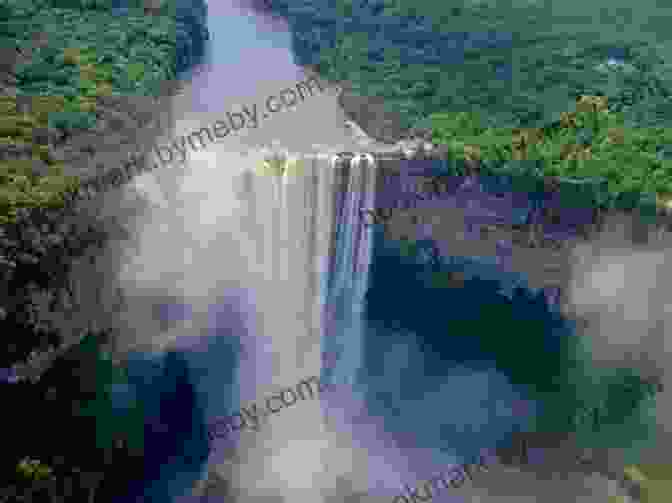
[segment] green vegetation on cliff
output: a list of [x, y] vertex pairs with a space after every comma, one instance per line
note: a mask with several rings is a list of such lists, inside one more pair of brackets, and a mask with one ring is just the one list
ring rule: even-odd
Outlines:
[[[1, 161], [0, 166], [0, 224], [15, 222], [18, 209], [42, 208], [62, 205], [67, 194], [78, 189], [78, 179], [62, 176], [62, 166], [51, 158], [47, 137], [55, 130], [70, 132], [96, 127], [96, 101], [98, 97], [108, 95], [158, 95], [163, 84], [175, 77], [175, 21], [169, 16], [146, 16], [144, 10], [138, 7], [126, 17], [114, 16], [109, 10], [110, 2], [75, 2], [55, 1], [21, 2], [2, 0], [0, 4], [0, 47], [4, 47], [6, 56], [17, 57], [5, 71], [15, 83], [16, 96], [2, 96], [0, 103], [0, 147], [15, 147], [24, 153], [22, 158]], [[20, 60], [16, 48], [31, 52]], [[73, 8], [58, 8], [51, 5], [69, 5]], [[27, 102], [29, 106], [18, 106]]]
[[[656, 125], [672, 119], [672, 63], [668, 57], [666, 26], [656, 18], [669, 15], [665, 8], [653, 2], [645, 2], [637, 10], [620, 0], [608, 4], [614, 18], [619, 10], [620, 23], [606, 19], [600, 2], [588, 4], [568, 1], [550, 8], [548, 2], [448, 2], [393, 0], [339, 0], [332, 12], [328, 2], [316, 2], [310, 6], [313, 24], [304, 21], [308, 7], [299, 7], [288, 1], [287, 17], [296, 20], [299, 60], [317, 64], [324, 77], [349, 81], [358, 94], [383, 98], [390, 110], [401, 113], [407, 127], [439, 110], [481, 113], [490, 127], [537, 127], [554, 121], [579, 95], [604, 95], [609, 97], [611, 110], [623, 111], [630, 125]], [[646, 22], [647, 31], [636, 24], [635, 20]]]
[[[32, 153], [32, 159], [13, 159], [0, 162], [0, 223], [5, 224], [15, 221], [18, 209], [27, 208], [52, 207], [64, 204], [64, 196], [70, 191], [77, 190], [78, 184], [76, 178], [63, 176], [61, 166], [50, 158], [48, 146], [33, 142], [33, 135], [36, 128], [47, 128], [50, 113], [62, 110], [66, 107], [65, 98], [45, 97], [33, 97], [32, 114], [24, 114], [17, 111], [16, 97], [1, 97], [0, 106], [2, 117], [0, 121], [0, 148], [23, 146], [29, 148]], [[36, 173], [35, 167], [39, 165], [46, 166], [49, 173]]]
[[608, 111], [606, 97], [585, 97], [578, 101], [576, 112], [561, 113], [561, 121], [552, 127], [542, 128], [520, 128], [498, 129], [484, 127], [477, 114], [457, 113], [436, 113], [429, 116], [434, 142], [448, 146], [451, 153], [458, 159], [489, 159], [507, 162], [516, 161], [541, 161], [539, 176], [569, 177], [578, 179], [601, 178], [607, 181], [609, 193], [613, 197], [628, 193], [655, 194], [661, 204], [672, 195], [672, 159], [666, 157], [665, 146], [672, 142], [672, 129], [667, 127], [632, 128], [627, 126], [621, 114]]
[[[105, 134], [108, 108], [104, 97], [149, 97], [163, 94], [166, 83], [175, 80], [178, 57], [176, 47], [178, 33], [174, 1], [146, 11], [142, 0], [133, 0], [126, 15], [114, 15], [111, 0], [0, 0], [0, 239], [2, 246], [0, 253], [0, 318], [4, 348], [2, 368], [30, 359], [34, 355], [42, 356], [69, 341], [61, 326], [52, 326], [39, 314], [34, 292], [56, 301], [67, 287], [70, 262], [99, 239], [100, 229], [93, 226], [93, 218], [63, 204], [81, 186], [78, 177], [65, 176], [65, 166], [53, 144], [67, 147], [69, 139], [93, 129]], [[95, 501], [105, 501], [105, 484], [109, 493], [128, 485], [132, 461], [125, 457], [142, 450], [142, 414], [119, 421], [119, 412], [111, 403], [111, 385], [124, 380], [117, 367], [96, 348], [90, 348], [64, 362], [61, 356], [45, 371], [46, 378], [37, 382], [0, 383], [3, 398], [11, 407], [6, 428], [12, 444], [0, 458], [0, 501]], [[55, 424], [51, 428], [33, 410], [42, 410]], [[95, 365], [95, 373], [78, 373], [83, 365]], [[90, 342], [100, 334], [88, 332]], [[56, 302], [54, 309], [65, 308]], [[71, 443], [74, 434], [80, 440]]]

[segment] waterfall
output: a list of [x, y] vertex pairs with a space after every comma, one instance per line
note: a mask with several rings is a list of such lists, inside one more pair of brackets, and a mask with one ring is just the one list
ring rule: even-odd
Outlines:
[[[133, 354], [151, 354], [152, 358], [130, 356], [129, 367], [155, 369], [163, 355], [176, 354], [184, 361], [202, 414], [202, 428], [252, 401], [263, 405], [262, 398], [314, 375], [337, 384], [354, 385], [352, 378], [362, 359], [350, 347], [348, 359], [338, 364], [334, 375], [322, 366], [325, 355], [339, 353], [328, 333], [346, 331], [349, 342], [361, 344], [361, 313], [371, 253], [371, 231], [361, 224], [360, 209], [372, 207], [375, 190], [375, 163], [370, 155], [349, 162], [332, 154], [287, 156], [280, 162], [277, 174], [269, 174], [259, 169], [269, 154], [261, 150], [238, 153], [219, 148], [212, 151], [191, 152], [189, 160], [165, 173], [147, 173], [138, 178], [137, 187], [152, 204], [133, 222], [135, 242], [119, 277], [128, 301], [128, 340], [116, 341]], [[334, 486], [333, 478], [324, 465], [324, 450], [330, 446], [319, 399], [289, 408], [270, 418], [256, 434], [242, 433], [236, 438], [214, 439], [208, 449], [207, 462], [200, 451], [200, 478], [212, 469], [219, 472], [248, 497], [261, 497], [282, 494], [288, 498], [301, 496], [319, 502], [325, 489]], [[154, 307], [158, 303], [177, 316], [171, 320], [156, 320]], [[162, 378], [154, 376], [136, 385], [148, 393]], [[163, 497], [156, 483], [150, 491], [157, 500]], [[336, 314], [332, 323], [324, 320], [327, 312]], [[173, 177], [169, 185], [160, 177]], [[298, 453], [305, 462], [295, 464]], [[172, 469], [163, 467], [166, 479]]]
[[[281, 174], [255, 177], [252, 184], [254, 196], [247, 203], [256, 221], [249, 226], [256, 231], [257, 242], [264, 241], [265, 264], [272, 264], [270, 273], [283, 299], [282, 307], [269, 322], [275, 331], [290, 330], [292, 335], [284, 339], [276, 333], [270, 336], [274, 353], [281, 356], [279, 367], [273, 369], [273, 381], [288, 385], [310, 375], [321, 376], [321, 381], [350, 394], [355, 383], [354, 377], [363, 361], [356, 348], [362, 346], [362, 311], [372, 247], [371, 230], [363, 226], [359, 210], [372, 207], [375, 194], [375, 163], [371, 155], [349, 159], [339, 156], [325, 155], [289, 157], [278, 166]], [[328, 396], [323, 400], [302, 404], [293, 411], [289, 409], [273, 419], [273, 438], [265, 437], [263, 432], [249, 442], [262, 443], [268, 452], [263, 473], [273, 473], [268, 486], [269, 493], [286, 484], [288, 471], [302, 454], [307, 462], [297, 465], [291, 495], [321, 500], [325, 491], [334, 489], [338, 468], [328, 465], [331, 436], [325, 424]], [[340, 360], [338, 344], [349, 343], [348, 358]], [[264, 486], [259, 468], [254, 471], [257, 481], [247, 481], [260, 489]], [[270, 310], [275, 301], [269, 299], [264, 305]], [[332, 367], [327, 360], [333, 359], [340, 363]], [[291, 172], [299, 164], [301, 173]], [[247, 229], [248, 237], [256, 232]], [[245, 478], [239, 471], [238, 477]]]
[[[365, 226], [361, 216], [361, 210], [373, 208], [375, 196], [375, 161], [371, 154], [355, 156], [350, 163], [340, 160], [336, 162], [345, 164], [338, 174], [345, 190], [339, 191], [335, 207], [336, 223], [332, 260], [329, 271], [325, 308], [328, 318], [324, 336], [324, 358], [333, 359], [341, 352], [337, 340], [350, 345], [348, 360], [337, 367], [326, 368], [324, 372], [328, 382], [354, 386], [357, 370], [361, 365], [361, 343], [363, 338], [362, 329], [362, 310], [368, 282], [368, 271], [371, 259], [372, 247], [372, 228]], [[335, 333], [341, 334], [347, 332], [347, 336], [334, 337]]]
[[[277, 113], [263, 114], [268, 96], [280, 96], [310, 76], [293, 63], [289, 30], [282, 20], [250, 12], [242, 0], [209, 3], [209, 27], [212, 37], [207, 64], [197, 70], [172, 100], [173, 127], [155, 142], [171, 160], [137, 177], [126, 191], [147, 204], [128, 218], [129, 243], [117, 278], [126, 300], [116, 347], [127, 358], [138, 396], [162, 395], [162, 400], [147, 399], [146, 445], [162, 446], [148, 462], [156, 480], [133, 490], [146, 501], [162, 503], [192, 494], [186, 479], [201, 480], [215, 476], [225, 481], [242, 502], [282, 497], [288, 501], [322, 501], [336, 489], [338, 476], [350, 477], [355, 454], [366, 464], [366, 447], [354, 444], [349, 432], [341, 444], [341, 430], [328, 424], [337, 401], [307, 400], [262, 419], [259, 431], [239, 431], [236, 435], [208, 438], [211, 425], [253, 403], [265, 408], [264, 398], [314, 375], [347, 394], [357, 390], [357, 371], [362, 365], [362, 309], [371, 254], [371, 230], [362, 225], [360, 210], [372, 207], [375, 190], [375, 164], [371, 156], [338, 160], [336, 153], [364, 150], [345, 126], [345, 118], [331, 84]], [[240, 110], [258, 105], [259, 125], [248, 122], [218, 141], [178, 154], [176, 140], [197, 131], [205, 138], [206, 128]], [[173, 424], [167, 413], [180, 405], [195, 409], [191, 431], [185, 432], [184, 421]], [[270, 144], [273, 156], [281, 158], [270, 171], [262, 168], [270, 153], [262, 148]], [[179, 393], [169, 391], [175, 382], [183, 383]], [[337, 357], [347, 341], [347, 356]]]

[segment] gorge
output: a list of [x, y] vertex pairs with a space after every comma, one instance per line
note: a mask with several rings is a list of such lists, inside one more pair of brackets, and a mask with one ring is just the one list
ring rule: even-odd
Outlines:
[[[628, 376], [586, 372], [592, 363], [575, 336], [576, 326], [560, 315], [550, 292], [528, 288], [529, 260], [512, 273], [498, 256], [484, 259], [470, 247], [464, 217], [437, 207], [421, 214], [407, 195], [408, 170], [387, 180], [377, 174], [383, 166], [411, 166], [376, 154], [394, 150], [407, 131], [367, 102], [348, 93], [348, 83], [324, 80], [325, 91], [268, 117], [255, 128], [241, 129], [174, 159], [159, 169], [137, 173], [109, 191], [93, 189], [81, 204], [117, 233], [76, 263], [71, 275], [78, 312], [72, 319], [56, 318], [74, 347], [82, 330], [103, 327], [111, 333], [97, 356], [126, 373], [108, 389], [114, 413], [95, 433], [108, 442], [115, 428], [139, 433], [142, 456], [134, 486], [121, 489], [112, 501], [195, 501], [198, 495], [232, 501], [341, 501], [357, 495], [365, 502], [398, 495], [400, 481], [421, 480], [441, 466], [466, 463], [507, 441], [513, 432], [541, 424], [579, 397], [584, 401], [603, 396]], [[279, 15], [285, 2], [270, 2], [265, 7], [243, 0], [222, 0], [205, 3], [180, 1], [175, 16], [193, 17], [176, 35], [179, 84], [152, 113], [161, 117], [162, 129], [135, 142], [143, 147], [185, 139], [232, 112], [244, 114], [231, 104], [256, 103], [315, 77], [315, 67], [297, 64], [296, 54], [309, 55], [310, 43], [296, 31], [309, 20], [299, 12], [290, 21]], [[338, 390], [328, 396], [282, 412], [268, 429], [234, 440], [222, 438], [209, 445], [207, 427], [216, 417], [231, 416], [241, 405], [308, 376], [319, 376]], [[489, 197], [474, 177], [462, 177], [480, 219], [508, 212], [505, 224], [518, 225], [536, 212], [505, 189], [505, 198]], [[266, 150], [306, 155], [301, 176], [289, 174], [288, 163], [272, 176], [256, 176]], [[405, 192], [404, 210], [390, 219], [391, 229], [366, 224], [361, 213]], [[632, 408], [632, 424], [604, 437], [603, 446], [622, 433], [649, 431], [651, 402]], [[478, 32], [467, 38], [478, 50], [509, 48], [512, 38], [499, 31], [489, 45]], [[507, 479], [484, 481], [479, 493], [495, 499], [507, 493]], [[344, 124], [354, 117], [379, 138], [361, 142]], [[547, 495], [548, 487], [526, 472], [517, 487]], [[459, 287], [446, 289], [444, 279], [457, 271], [464, 278]], [[81, 161], [82, 173], [98, 163], [90, 156]], [[202, 59], [188, 56], [200, 46], [191, 39], [203, 41]], [[381, 122], [370, 128], [366, 116], [377, 116]], [[582, 492], [580, 479], [567, 497]], [[346, 152], [372, 153], [353, 160]], [[90, 370], [73, 371], [85, 382]], [[28, 364], [25, 375], [44, 371]], [[115, 6], [117, 16], [126, 16], [120, 4]], [[209, 43], [201, 36], [207, 24]], [[127, 145], [113, 146], [124, 155]]]

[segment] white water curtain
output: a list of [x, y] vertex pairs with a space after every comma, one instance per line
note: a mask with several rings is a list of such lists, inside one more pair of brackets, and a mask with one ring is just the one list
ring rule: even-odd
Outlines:
[[[310, 362], [314, 362], [313, 351], [319, 349], [319, 335], [326, 329], [322, 317], [329, 302], [348, 303], [351, 314], [340, 313], [337, 329], [342, 329], [345, 323], [352, 325], [359, 316], [366, 288], [372, 246], [371, 229], [362, 225], [361, 210], [373, 207], [375, 195], [375, 161], [371, 154], [357, 155], [351, 159], [330, 154], [318, 155], [295, 155], [284, 153], [265, 163], [258, 159], [256, 173], [248, 183], [245, 206], [247, 213], [242, 229], [250, 241], [255, 243], [256, 256], [252, 261], [257, 264], [264, 264], [262, 275], [270, 288], [282, 295], [275, 300], [269, 298], [262, 304], [284, 306], [268, 323], [296, 330], [296, 358], [302, 358], [305, 348], [312, 347]], [[340, 383], [349, 383], [354, 374], [342, 367]], [[287, 353], [283, 351], [284, 366], [304, 367], [299, 360], [289, 363]], [[300, 333], [311, 336], [307, 346], [297, 341]], [[306, 370], [319, 373], [322, 369], [311, 364]], [[275, 376], [283, 382], [282, 376]]]
[[[363, 225], [362, 210], [373, 208], [375, 199], [375, 160], [371, 154], [355, 155], [351, 161], [343, 160], [338, 161], [345, 164], [341, 177], [343, 183], [341, 190], [336, 190], [334, 245], [332, 249], [332, 261], [328, 277], [329, 284], [325, 296], [325, 314], [329, 322], [325, 328], [323, 344], [323, 351], [328, 358], [335, 357], [339, 363], [332, 368], [323, 370], [333, 384], [346, 384], [353, 386], [362, 361], [361, 319], [364, 297], [368, 284], [368, 274], [372, 251], [372, 227]], [[348, 359], [342, 359], [338, 357], [346, 342], [348, 346]]]
[[[222, 150], [193, 152], [182, 170], [164, 174], [176, 178], [176, 183], [158, 184], [167, 197], [158, 197], [160, 204], [151, 207], [132, 224], [138, 238], [120, 277], [134, 309], [128, 315], [127, 346], [155, 350], [160, 361], [168, 348], [179, 348], [189, 365], [198, 402], [203, 406], [206, 424], [253, 401], [264, 407], [263, 399], [310, 376], [321, 376], [350, 390], [362, 362], [361, 310], [371, 256], [371, 231], [363, 225], [360, 210], [372, 208], [375, 195], [375, 160], [368, 155], [341, 162], [333, 153], [286, 155], [267, 170], [262, 165], [268, 154], [259, 150], [241, 154]], [[231, 440], [214, 439], [206, 468], [222, 474], [245, 499], [278, 496], [299, 501], [321, 501], [334, 487], [336, 475], [347, 475], [352, 448], [344, 449], [336, 467], [328, 461], [335, 446], [333, 432], [327, 431], [321, 400], [306, 400], [266, 419], [259, 432], [242, 432], [235, 440], [238, 461], [227, 461]], [[193, 316], [164, 330], [151, 315], [151, 294], [165, 296], [190, 306]], [[324, 369], [322, 355], [337, 355], [347, 342], [347, 358], [338, 358], [333, 369]], [[325, 324], [325, 313], [335, 306], [333, 323]], [[240, 342], [241, 354], [232, 353]], [[231, 357], [238, 360], [231, 369]]]
[[[274, 152], [269, 158], [268, 151], [248, 154], [251, 169], [243, 175], [238, 192], [240, 217], [239, 222], [241, 250], [246, 250], [250, 266], [255, 267], [253, 283], [257, 320], [252, 353], [246, 362], [241, 362], [238, 378], [243, 396], [256, 396], [261, 406], [263, 397], [296, 384], [307, 377], [323, 375], [322, 356], [325, 350], [323, 313], [329, 298], [353, 296], [353, 301], [363, 296], [370, 253], [368, 232], [360, 225], [359, 208], [372, 204], [374, 192], [373, 163], [354, 162], [351, 170], [341, 168], [334, 154], [298, 155]], [[325, 466], [325, 451], [330, 445], [319, 400], [303, 402], [269, 418], [268, 424], [257, 434], [240, 436], [238, 451], [245, 461], [237, 464], [230, 479], [248, 497], [277, 495], [279, 489], [287, 497], [321, 502], [324, 490], [334, 485], [333, 475]], [[345, 194], [339, 194], [336, 185], [345, 172], [348, 178]], [[350, 368], [342, 365], [338, 374], [347, 378]], [[254, 390], [247, 393], [242, 389], [253, 383]], [[340, 195], [344, 196], [343, 212], [338, 202]], [[212, 459], [216, 463], [219, 457], [216, 448]]]
[[[273, 284], [278, 297], [263, 303], [267, 306], [276, 305], [282, 309], [274, 314], [273, 326], [296, 330], [296, 358], [301, 358], [305, 346], [298, 342], [310, 334], [319, 334], [319, 318], [316, 308], [316, 298], [321, 290], [328, 261], [333, 223], [332, 193], [334, 174], [329, 157], [299, 157], [289, 155], [273, 163], [274, 174], [268, 170], [258, 169], [253, 179], [252, 196], [247, 200], [248, 218], [243, 230], [255, 244], [258, 255], [255, 262], [265, 265], [263, 275], [268, 284]], [[287, 361], [288, 355], [283, 351], [284, 367], [293, 367], [308, 372], [319, 372], [319, 366], [303, 369], [300, 361]], [[281, 374], [274, 378], [286, 382]], [[287, 376], [292, 379], [306, 375]], [[257, 161], [260, 168], [263, 161]]]
[[[257, 290], [258, 296], [271, 295], [258, 303], [264, 306], [264, 327], [260, 330], [270, 341], [268, 348], [277, 362], [268, 376], [276, 386], [289, 386], [312, 374], [345, 386], [350, 391], [361, 362], [361, 312], [371, 254], [371, 231], [361, 223], [360, 210], [372, 207], [375, 195], [375, 163], [372, 155], [358, 156], [351, 160], [330, 154], [297, 156], [285, 154], [258, 170], [250, 183], [252, 190], [247, 202], [248, 220], [243, 229], [256, 244], [259, 256], [254, 262], [267, 264], [263, 272], [270, 288]], [[287, 487], [288, 495], [304, 498], [314, 491], [314, 501], [320, 501], [325, 490], [333, 489], [339, 469], [331, 463], [328, 469], [326, 450], [335, 448], [324, 423], [324, 400], [303, 403], [272, 418], [272, 425], [248, 441], [263, 447], [265, 454], [247, 466], [247, 476], [240, 471], [236, 479], [249, 490], [252, 476], [256, 476], [255, 489], [259, 495], [271, 494], [279, 487]], [[348, 343], [347, 358], [339, 359], [331, 370], [323, 368], [323, 357], [340, 354], [340, 345]], [[240, 444], [240, 451], [252, 452], [251, 445]], [[328, 323], [324, 315], [331, 310], [336, 316]]]

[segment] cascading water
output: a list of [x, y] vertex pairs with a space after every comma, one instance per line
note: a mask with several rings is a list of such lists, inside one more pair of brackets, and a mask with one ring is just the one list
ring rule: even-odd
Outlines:
[[[355, 168], [346, 181], [346, 209], [338, 220], [333, 216], [337, 176], [332, 161], [335, 152], [360, 150], [344, 126], [345, 117], [331, 88], [269, 117], [261, 115], [265, 99], [310, 77], [293, 64], [289, 33], [280, 20], [257, 14], [247, 6], [230, 1], [208, 5], [212, 44], [208, 51], [208, 63], [196, 70], [174, 99], [171, 113], [177, 123], [155, 144], [165, 146], [223, 118], [239, 104], [259, 105], [259, 124], [232, 132], [225, 139], [188, 152], [182, 163], [175, 149], [169, 154], [172, 161], [136, 178], [135, 187], [150, 204], [127, 224], [134, 238], [118, 277], [128, 306], [121, 320], [123, 334], [116, 342], [118, 352], [127, 354], [130, 379], [149, 419], [145, 431], [146, 479], [129, 492], [148, 501], [169, 501], [176, 496], [188, 497], [195, 482], [213, 472], [225, 479], [242, 501], [282, 497], [296, 501], [323, 501], [325, 490], [335, 484], [323, 465], [329, 443], [319, 400], [301, 402], [263, 421], [259, 432], [241, 432], [234, 438], [207, 439], [206, 432], [215, 419], [234, 414], [244, 403], [257, 402], [263, 408], [263, 397], [322, 372], [322, 315], [332, 296], [346, 306], [352, 297], [361, 299], [366, 287], [369, 242], [359, 223], [359, 208], [373, 196], [373, 176]], [[259, 148], [274, 143], [302, 158], [302, 172], [271, 176], [257, 173], [266, 153]], [[358, 318], [355, 311], [348, 317], [339, 314], [342, 323]], [[331, 234], [335, 224], [340, 230], [335, 243]], [[334, 276], [333, 287], [326, 286], [327, 277]], [[330, 273], [331, 256], [338, 258]], [[185, 416], [173, 423], [171, 416]]]
[[332, 263], [329, 271], [326, 304], [329, 320], [325, 331], [324, 350], [325, 358], [335, 358], [342, 352], [342, 348], [334, 347], [335, 337], [329, 337], [335, 332], [349, 331], [353, 334], [345, 338], [349, 343], [347, 363], [338, 366], [338, 375], [333, 374], [334, 369], [325, 369], [325, 378], [332, 384], [346, 384], [352, 386], [361, 363], [362, 317], [364, 298], [368, 284], [368, 273], [372, 251], [371, 228], [366, 227], [361, 217], [361, 210], [374, 207], [375, 191], [375, 162], [371, 154], [364, 156], [357, 156], [347, 171], [340, 174], [346, 183], [344, 191], [340, 193], [336, 205], [336, 226], [334, 236], [336, 245], [333, 250]]
[[[192, 308], [191, 318], [164, 330], [137, 335], [137, 342], [150, 342], [161, 350], [177, 349], [198, 377], [191, 377], [207, 424], [232, 412], [241, 405], [312, 376], [321, 375], [320, 298], [329, 256], [334, 171], [327, 160], [305, 160], [302, 176], [258, 176], [250, 171], [261, 159], [252, 160], [239, 154], [200, 153], [186, 165], [181, 192], [170, 198], [182, 201], [182, 207], [156, 207], [139, 226], [139, 254], [127, 268], [124, 280], [128, 297], [142, 295], [144, 291], [164, 291]], [[321, 488], [307, 468], [320, 465], [319, 449], [315, 450], [323, 436], [320, 403], [306, 402], [277, 416], [254, 437], [241, 435], [240, 440], [214, 439], [208, 463], [210, 470], [227, 461], [227, 448], [238, 444], [240, 456], [247, 457], [224, 475], [249, 496], [276, 494], [291, 490], [312, 491], [311, 500], [319, 500]], [[307, 450], [299, 451], [307, 463], [294, 471], [297, 442], [304, 442]], [[219, 177], [243, 183], [246, 187], [223, 186]], [[230, 160], [230, 170], [221, 170], [218, 166], [222, 159]], [[218, 194], [206, 194], [207, 187], [218, 187]], [[191, 192], [204, 195], [203, 199], [185, 196]], [[142, 316], [138, 309], [132, 320]]]

